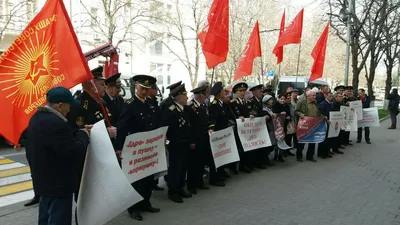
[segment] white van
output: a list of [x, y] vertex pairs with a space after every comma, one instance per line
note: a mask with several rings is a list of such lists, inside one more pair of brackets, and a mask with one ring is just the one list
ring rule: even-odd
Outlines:
[[281, 76], [279, 78], [277, 87], [275, 91], [276, 96], [278, 96], [278, 94], [282, 92], [286, 92], [286, 91], [288, 87], [292, 87], [299, 90], [299, 95], [303, 94], [303, 90], [307, 85], [309, 85], [313, 87], [318, 87], [325, 85], [329, 85], [326, 81], [322, 79], [318, 79], [313, 81], [309, 84], [308, 83], [310, 77], [306, 76]]

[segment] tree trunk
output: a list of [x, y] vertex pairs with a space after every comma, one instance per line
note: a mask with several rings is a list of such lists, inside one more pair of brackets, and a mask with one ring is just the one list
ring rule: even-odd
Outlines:
[[[355, 91], [356, 90], [358, 89], [359, 77], [360, 71], [358, 67], [358, 48], [357, 43], [353, 40], [351, 44], [351, 69], [353, 77], [352, 78], [352, 85]], [[350, 76], [352, 74], [349, 74], [349, 78]]]
[[366, 75], [368, 90], [368, 94], [372, 102], [375, 98], [373, 88], [373, 83], [375, 76], [375, 72], [377, 65], [375, 51], [375, 49], [373, 49], [372, 51], [371, 49], [371, 54], [369, 70], [369, 75], [370, 76]]
[[387, 76], [386, 80], [385, 95], [385, 99], [387, 98], [390, 93], [390, 91], [392, 87], [392, 76], [393, 66], [393, 62], [390, 60], [389, 59], [386, 65], [386, 72]]

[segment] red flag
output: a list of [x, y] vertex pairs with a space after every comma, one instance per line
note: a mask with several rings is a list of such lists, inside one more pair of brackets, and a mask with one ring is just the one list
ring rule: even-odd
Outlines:
[[229, 0], [214, 0], [210, 9], [208, 17], [208, 23], [198, 35], [199, 40], [202, 44], [203, 55], [204, 54], [208, 68], [213, 68], [220, 63], [225, 62], [228, 54], [229, 36]]
[[311, 71], [311, 75], [309, 81], [310, 82], [314, 80], [322, 77], [323, 73], [325, 58], [326, 49], [328, 37], [328, 34], [330, 22], [329, 21], [317, 42], [311, 54], [312, 58], [313, 56], [314, 62]]
[[260, 39], [259, 26], [258, 21], [257, 21], [249, 39], [243, 54], [240, 60], [236, 73], [234, 77], [234, 81], [244, 76], [247, 76], [252, 74], [252, 72], [253, 62], [256, 57], [261, 57], [261, 46]]
[[[276, 49], [276, 50], [274, 49], [273, 53], [276, 55], [277, 59], [277, 64], [280, 64], [283, 60], [283, 46]], [[285, 26], [285, 10], [282, 16], [280, 27], [279, 39], [281, 37], [283, 32], [284, 32]]]
[[280, 36], [278, 41], [275, 47], [274, 48], [273, 52], [276, 56], [276, 53], [277, 49], [285, 45], [290, 44], [297, 44], [301, 42], [303, 19], [304, 9], [302, 9], [297, 15], [289, 26], [284, 31]]
[[46, 103], [46, 93], [51, 87], [58, 86], [63, 86], [67, 88], [71, 88], [76, 85], [92, 78], [86, 59], [84, 57], [66, 10], [62, 0], [48, 0], [41, 10], [12, 44], [0, 57], [0, 107], [2, 108], [0, 116], [0, 134], [13, 144], [17, 145], [21, 134], [26, 128], [30, 119], [37, 107]]

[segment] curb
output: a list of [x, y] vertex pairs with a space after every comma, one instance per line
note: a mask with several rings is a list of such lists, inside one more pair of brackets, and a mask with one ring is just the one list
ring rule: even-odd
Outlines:
[[391, 117], [390, 116], [389, 114], [388, 116], [381, 118], [380, 121], [381, 122]]

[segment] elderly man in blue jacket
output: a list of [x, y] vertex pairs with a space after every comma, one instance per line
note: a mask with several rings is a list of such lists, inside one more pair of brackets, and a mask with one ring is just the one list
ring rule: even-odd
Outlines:
[[70, 109], [72, 104], [80, 105], [78, 101], [74, 99], [71, 93], [68, 89], [61, 87], [56, 87], [49, 90], [47, 94], [47, 105], [38, 107], [37, 111], [32, 117], [29, 123], [27, 131], [26, 154], [31, 170], [33, 185], [36, 194], [40, 195], [39, 210], [39, 225], [71, 225], [72, 217], [72, 194], [78, 190], [78, 178], [79, 174], [77, 168], [85, 162], [76, 159], [81, 159], [86, 152], [89, 142], [89, 131], [92, 126], [87, 126], [79, 131], [75, 132], [67, 122], [66, 116]]
[[[370, 100], [368, 96], [367, 94], [366, 96], [365, 90], [361, 88], [360, 90], [359, 88], [358, 95], [359, 93], [358, 99], [361, 100], [362, 104], [362, 108], [370, 108]], [[367, 144], [371, 144], [370, 139], [370, 131], [369, 127], [364, 127], [365, 133], [365, 140]], [[358, 128], [357, 139], [357, 143], [360, 143], [362, 139], [362, 132], [363, 128], [361, 127]]]

